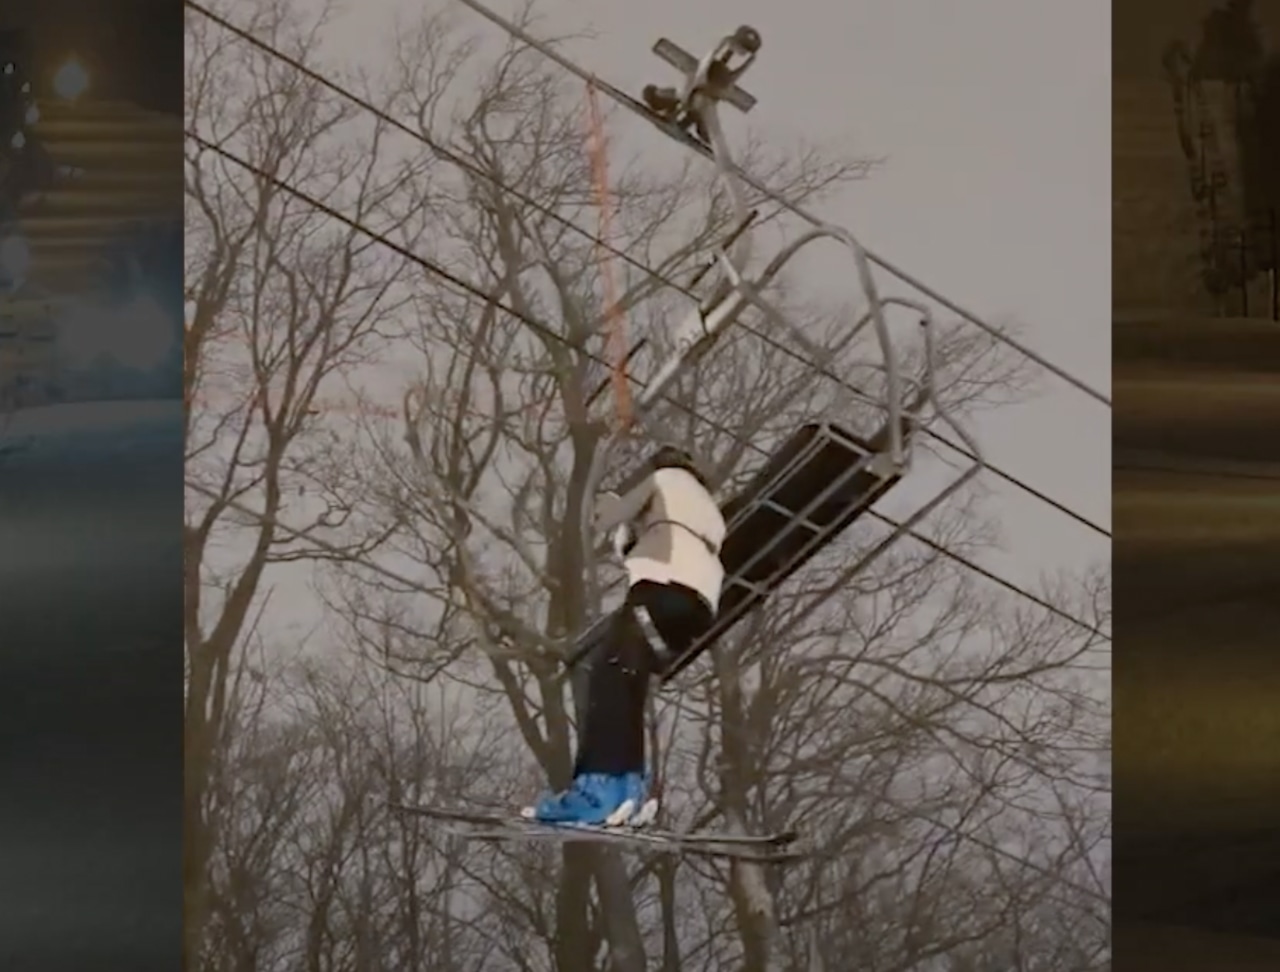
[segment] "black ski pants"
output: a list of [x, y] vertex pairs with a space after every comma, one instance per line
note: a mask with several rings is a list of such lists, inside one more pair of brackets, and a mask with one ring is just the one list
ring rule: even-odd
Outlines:
[[575, 775], [594, 773], [618, 774], [645, 771], [645, 711], [651, 677], [660, 674], [713, 624], [714, 613], [698, 592], [681, 584], [641, 581], [630, 587], [624, 607], [618, 612], [609, 640], [589, 660], [587, 710], [581, 725]]

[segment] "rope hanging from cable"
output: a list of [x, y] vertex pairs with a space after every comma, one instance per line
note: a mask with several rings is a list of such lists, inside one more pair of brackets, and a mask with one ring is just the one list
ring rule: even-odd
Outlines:
[[629, 429], [633, 420], [632, 400], [627, 367], [626, 315], [618, 299], [612, 259], [612, 199], [608, 178], [607, 146], [602, 118], [595, 85], [587, 83], [588, 120], [588, 148], [592, 170], [594, 195], [598, 214], [598, 229], [595, 247], [603, 295], [606, 333], [606, 355], [610, 363], [611, 379], [614, 392], [616, 429], [623, 431]]

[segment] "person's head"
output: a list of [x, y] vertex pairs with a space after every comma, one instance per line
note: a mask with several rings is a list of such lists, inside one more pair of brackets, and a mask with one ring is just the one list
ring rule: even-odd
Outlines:
[[655, 471], [667, 468], [675, 468], [682, 469], [688, 472], [706, 489], [710, 488], [705, 475], [691, 453], [678, 446], [667, 444], [659, 448], [650, 461], [652, 467]]

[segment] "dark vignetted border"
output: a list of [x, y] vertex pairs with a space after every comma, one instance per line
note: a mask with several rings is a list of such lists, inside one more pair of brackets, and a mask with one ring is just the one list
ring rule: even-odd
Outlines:
[[[33, 93], [53, 109], [55, 68], [73, 53], [88, 70], [90, 87], [83, 98], [174, 116], [173, 141], [153, 145], [151, 169], [171, 165], [176, 189], [172, 212], [161, 218], [115, 205], [115, 216], [139, 218], [118, 241], [104, 248], [109, 290], [79, 316], [100, 329], [104, 352], [74, 375], [36, 369], [16, 384], [11, 365], [0, 424], [0, 969], [179, 969], [181, 906], [182, 639], [181, 218], [182, 7], [179, 0], [42, 0], [28, 4], [5, 4], [0, 29], [22, 29]], [[165, 356], [122, 370], [115, 359], [120, 313], [135, 289], [143, 287], [172, 323], [174, 341]], [[65, 198], [45, 215], [74, 216]], [[52, 144], [44, 162], [56, 167], [66, 162]], [[32, 249], [33, 277], [49, 249]], [[112, 200], [97, 200], [86, 209], [111, 210]]]
[[[1279, 166], [1241, 164], [1254, 150], [1238, 142], [1238, 106], [1235, 83], [1221, 80], [1256, 72], [1258, 51], [1230, 17], [1204, 20], [1227, 0], [1114, 0], [1113, 9], [1114, 551], [1114, 967], [1117, 971], [1280, 968], [1280, 434], [1280, 329], [1268, 291], [1275, 269], [1275, 246], [1230, 247], [1275, 220], [1248, 218], [1268, 197], [1256, 174]], [[1280, 4], [1258, 5], [1255, 14], [1280, 50]], [[1280, 132], [1280, 116], [1262, 122]], [[1279, 58], [1272, 79], [1280, 96]]]

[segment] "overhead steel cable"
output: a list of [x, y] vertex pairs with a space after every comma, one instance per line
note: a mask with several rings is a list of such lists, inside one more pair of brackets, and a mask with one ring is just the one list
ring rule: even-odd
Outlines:
[[[585, 228], [421, 132], [390, 115], [363, 97], [324, 76], [298, 59], [279, 50], [193, 0], [183, 0], [186, 5], [245, 42], [285, 64], [399, 131], [428, 147], [442, 159], [487, 182], [626, 263], [651, 279], [697, 302], [700, 298], [692, 290]], [[984, 470], [1105, 538], [1111, 539], [1112, 532], [1080, 512], [1005, 470], [983, 459]], [[827, 366], [812, 360], [766, 332], [740, 319], [734, 325], [854, 395], [866, 394], [835, 373]], [[980, 460], [962, 444], [928, 427], [921, 427], [922, 433], [972, 462]], [[968, 315], [907, 278], [902, 279], [967, 319]], [[785, 200], [770, 196], [786, 208], [793, 209]]]
[[[413, 251], [307, 193], [187, 128], [184, 133], [191, 141], [296, 199], [316, 211], [348, 227], [465, 292], [481, 300], [547, 338], [579, 352], [599, 364], [609, 366], [606, 359], [579, 346], [542, 321], [511, 306], [495, 300], [479, 286], [457, 275], [444, 266]], [[938, 553], [1085, 631], [1101, 641], [1110, 642], [1111, 636], [1099, 628], [914, 530], [905, 530], [899, 521], [873, 510], [868, 510], [868, 515], [885, 525], [897, 529]], [[771, 457], [767, 450], [691, 407], [664, 395], [669, 404], [735, 442], [767, 459]], [[633, 382], [643, 388], [644, 383], [629, 375]]]

